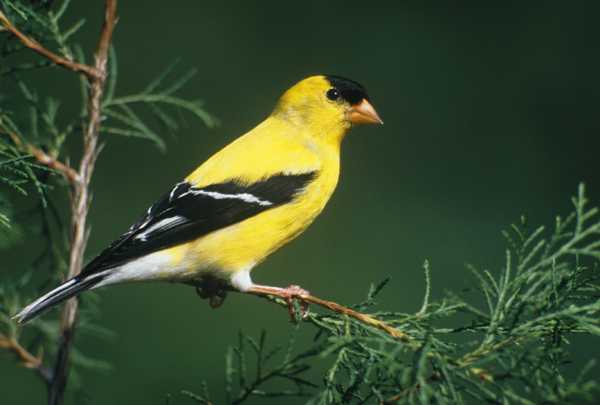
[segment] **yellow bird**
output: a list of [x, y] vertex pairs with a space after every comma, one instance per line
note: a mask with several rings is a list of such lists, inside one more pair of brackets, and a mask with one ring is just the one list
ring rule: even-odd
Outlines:
[[14, 317], [20, 322], [26, 322], [48, 308], [89, 289], [124, 282], [152, 280], [174, 281], [193, 285], [217, 307], [228, 290], [271, 294], [289, 298], [303, 291], [297, 286], [282, 288], [254, 284], [250, 276], [251, 270], [269, 255], [302, 233], [322, 211], [334, 191], [339, 178], [341, 141], [352, 125], [365, 123], [382, 124], [363, 86], [351, 80], [336, 76], [319, 75], [304, 79], [285, 92], [269, 117], [256, 127], [215, 154], [151, 206], [137, 223], [89, 263], [81, 273], [34, 301]]

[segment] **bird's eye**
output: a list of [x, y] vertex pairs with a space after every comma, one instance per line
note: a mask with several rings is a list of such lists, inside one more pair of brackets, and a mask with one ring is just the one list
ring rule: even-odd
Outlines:
[[340, 96], [340, 95], [339, 91], [335, 88], [332, 88], [327, 91], [326, 95], [328, 99], [333, 101], [337, 100]]

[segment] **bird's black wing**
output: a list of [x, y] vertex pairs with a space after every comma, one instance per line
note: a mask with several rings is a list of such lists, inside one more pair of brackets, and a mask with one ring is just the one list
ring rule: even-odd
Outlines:
[[117, 266], [150, 253], [190, 241], [214, 231], [240, 222], [264, 211], [292, 201], [316, 176], [316, 172], [298, 174], [278, 174], [249, 185], [233, 180], [200, 188], [194, 187], [189, 182], [181, 182], [149, 208], [142, 218], [87, 265], [82, 274], [91, 274]]

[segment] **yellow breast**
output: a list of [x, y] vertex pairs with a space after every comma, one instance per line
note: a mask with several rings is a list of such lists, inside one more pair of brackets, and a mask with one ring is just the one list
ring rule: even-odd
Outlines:
[[272, 174], [282, 173], [291, 174], [317, 172], [314, 180], [290, 203], [263, 212], [241, 222], [211, 233], [177, 248], [169, 249], [174, 261], [194, 263], [188, 270], [188, 277], [192, 277], [206, 269], [234, 272], [251, 267], [260, 262], [273, 252], [302, 233], [322, 211], [336, 187], [339, 175], [339, 143], [322, 143], [310, 136], [305, 136], [299, 129], [279, 120], [270, 118], [253, 130], [226, 147], [185, 179], [196, 186], [201, 187], [235, 178], [250, 183], [264, 179], [265, 173]]
[[206, 263], [210, 261], [210, 267], [228, 271], [236, 271], [243, 268], [251, 267], [260, 262], [270, 254], [303, 232], [323, 209], [334, 189], [338, 177], [333, 178], [330, 174], [321, 174], [305, 191], [309, 197], [300, 197], [294, 202], [264, 212], [233, 226], [220, 230], [208, 235], [193, 243], [190, 249], [193, 255], [197, 255]]

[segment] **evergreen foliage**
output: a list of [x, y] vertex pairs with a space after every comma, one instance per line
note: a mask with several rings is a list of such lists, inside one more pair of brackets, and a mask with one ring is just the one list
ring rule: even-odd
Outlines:
[[[294, 348], [293, 336], [285, 350], [279, 346], [268, 348], [264, 331], [257, 340], [241, 333], [237, 345], [230, 348], [226, 356], [226, 403], [239, 404], [254, 397], [302, 396], [310, 404], [389, 404], [393, 403], [448, 404], [476, 403], [559, 404], [593, 400], [599, 387], [590, 372], [595, 367], [596, 359], [573, 367], [570, 350], [582, 335], [600, 336], [600, 268], [600, 216], [597, 208], [589, 208], [584, 186], [580, 185], [577, 196], [573, 198], [574, 211], [565, 217], [557, 216], [552, 230], [542, 227], [529, 229], [524, 218], [504, 233], [508, 246], [503, 267], [497, 272], [469, 266], [476, 284], [476, 294], [466, 297], [451, 293], [442, 301], [430, 301], [431, 282], [428, 262], [424, 264], [426, 287], [422, 308], [414, 314], [376, 310], [376, 297], [383, 291], [387, 281], [371, 286], [364, 301], [351, 307], [386, 321], [410, 337], [400, 341], [380, 330], [339, 314], [309, 313], [304, 322], [315, 330], [314, 344], [307, 348]], [[320, 380], [311, 380], [307, 375], [310, 367], [318, 361], [328, 360], [328, 367]], [[205, 385], [197, 392], [183, 391], [184, 395], [198, 403], [211, 404], [207, 389]]]
[[[497, 272], [470, 266], [477, 287], [467, 296], [450, 293], [440, 301], [431, 300], [432, 282], [427, 261], [424, 265], [426, 288], [421, 309], [415, 314], [377, 310], [376, 296], [385, 291], [387, 280], [370, 288], [365, 299], [351, 308], [374, 316], [408, 336], [402, 339], [338, 313], [309, 312], [304, 320], [292, 328], [292, 337], [286, 345], [271, 345], [264, 331], [257, 339], [241, 333], [237, 343], [226, 354], [225, 396], [230, 405], [269, 397], [302, 397], [310, 404], [367, 403], [561, 403], [593, 399], [599, 385], [590, 377], [595, 361], [577, 365], [579, 372], [574, 374], [570, 349], [583, 335], [598, 338], [600, 331], [599, 310], [600, 217], [597, 208], [590, 208], [582, 184], [573, 200], [573, 212], [565, 217], [557, 217], [552, 229], [529, 228], [524, 218], [504, 233], [508, 246], [503, 267]], [[9, 248], [23, 228], [43, 243], [39, 256], [16, 279], [3, 279], [0, 285], [0, 348], [12, 349], [21, 363], [36, 370], [45, 381], [51, 380], [51, 364], [60, 338], [58, 321], [49, 316], [33, 321], [25, 333], [10, 317], [20, 308], [63, 277], [68, 267], [69, 235], [67, 221], [50, 192], [69, 194], [69, 184], [55, 162], [66, 162], [65, 143], [84, 132], [84, 123], [89, 114], [87, 81], [81, 73], [81, 108], [75, 118], [63, 115], [59, 94], [40, 94], [31, 75], [34, 71], [49, 77], [60, 67], [47, 58], [30, 52], [9, 30], [0, 27], [0, 79], [16, 86], [10, 98], [0, 95], [0, 247]], [[110, 50], [108, 80], [101, 106], [103, 140], [115, 134], [148, 139], [164, 150], [163, 131], [173, 132], [180, 127], [172, 112], [178, 108], [188, 112], [210, 127], [217, 121], [205, 111], [201, 103], [176, 96], [196, 71], [174, 76], [175, 63], [137, 94], [117, 95], [118, 64], [115, 48]], [[0, 12], [24, 33], [69, 62], [84, 63], [86, 55], [75, 39], [86, 22], [83, 18], [68, 26], [63, 23], [70, 2], [0, 0]], [[112, 334], [96, 323], [97, 296], [87, 293], [79, 319], [79, 332], [110, 338]], [[105, 370], [111, 366], [75, 349], [72, 357], [74, 373], [81, 367]], [[185, 391], [167, 401], [212, 403], [205, 383], [193, 392]], [[308, 348], [295, 345], [297, 329], [312, 327], [316, 337]], [[316, 362], [327, 361], [327, 368], [318, 380], [310, 372]]]
[[[36, 87], [41, 74], [49, 81], [60, 67], [47, 57], [31, 51], [5, 26], [7, 21], [42, 47], [71, 63], [85, 63], [86, 55], [77, 41], [77, 35], [86, 23], [83, 18], [68, 26], [63, 23], [69, 10], [70, 0], [57, 2], [47, 1], [0, 0], [0, 76], [3, 86], [0, 96], [0, 215], [0, 248], [11, 248], [23, 229], [27, 229], [28, 239], [41, 241], [40, 253], [16, 279], [2, 278], [0, 285], [0, 347], [13, 351], [21, 363], [36, 370], [46, 383], [50, 384], [60, 339], [60, 321], [50, 315], [34, 321], [24, 331], [10, 318], [22, 307], [62, 280], [67, 273], [70, 244], [69, 220], [58, 201], [68, 201], [56, 195], [69, 196], [73, 191], [65, 172], [77, 176], [75, 170], [68, 167], [65, 145], [71, 138], [83, 136], [90, 111], [88, 92], [90, 85], [84, 74], [80, 74], [79, 91], [81, 95], [79, 114], [73, 117], [62, 113], [61, 92], [43, 95]], [[101, 107], [103, 142], [114, 135], [133, 136], [150, 140], [160, 149], [164, 149], [164, 142], [159, 133], [178, 130], [181, 121], [173, 117], [173, 111], [184, 110], [210, 127], [218, 121], [203, 109], [201, 101], [183, 99], [176, 94], [195, 74], [194, 70], [175, 76], [175, 63], [138, 93], [117, 96], [118, 65], [116, 51], [111, 47], [109, 54], [108, 77]], [[96, 323], [98, 311], [96, 304], [98, 297], [92, 292], [82, 300], [83, 306], [79, 319], [78, 333], [111, 339], [112, 333]], [[81, 352], [75, 347], [71, 354], [71, 374], [76, 376], [79, 368], [106, 370], [111, 366], [105, 362]]]

